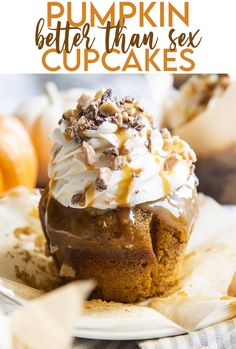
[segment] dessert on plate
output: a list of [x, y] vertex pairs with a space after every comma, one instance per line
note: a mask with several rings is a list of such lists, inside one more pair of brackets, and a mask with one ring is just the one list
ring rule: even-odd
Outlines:
[[178, 134], [183, 139], [187, 141], [197, 154], [198, 161], [196, 167], [196, 173], [200, 183], [199, 190], [213, 197], [223, 204], [236, 204], [236, 117], [236, 83], [228, 75], [220, 74], [203, 75], [199, 74], [192, 77], [186, 81], [176, 93], [167, 106], [164, 115], [162, 127], [168, 127], [174, 134]]
[[131, 96], [120, 99], [112, 96], [112, 90], [98, 90], [94, 98], [84, 94], [79, 97], [76, 108], [66, 111], [59, 122], [59, 126], [53, 133], [54, 144], [49, 167], [50, 183], [43, 193], [39, 204], [41, 222], [47, 242], [46, 251], [52, 255], [60, 276], [66, 279], [97, 279], [97, 286], [94, 296], [108, 301], [133, 302], [155, 295], [166, 296], [178, 287], [180, 270], [185, 250], [197, 212], [196, 178], [194, 172], [195, 154], [188, 144], [177, 136], [172, 137], [167, 129], [160, 130], [152, 126], [152, 118]]

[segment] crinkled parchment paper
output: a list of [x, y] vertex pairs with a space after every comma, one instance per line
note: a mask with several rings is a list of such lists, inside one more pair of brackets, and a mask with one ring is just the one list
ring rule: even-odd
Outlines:
[[44, 348], [57, 349], [66, 349], [71, 348], [73, 337], [73, 333], [74, 325], [81, 314], [84, 302], [94, 286], [92, 281], [78, 281], [59, 288], [40, 297], [38, 297], [15, 310], [13, 314], [9, 316], [0, 311], [0, 349], [40, 349]]
[[[166, 298], [154, 298], [137, 305], [132, 304], [128, 305], [112, 302], [108, 303], [96, 300], [85, 302], [83, 313], [78, 319], [76, 329], [73, 333], [82, 337], [104, 338], [104, 332], [109, 339], [122, 338], [137, 339], [137, 329], [141, 329], [147, 338], [175, 335], [209, 326], [216, 323], [236, 316], [236, 279], [234, 275], [236, 271], [236, 217], [207, 196], [199, 195], [200, 213], [189, 243], [183, 269], [182, 281], [182, 288], [175, 294]], [[45, 312], [34, 314], [34, 304], [39, 304], [43, 309], [50, 309], [50, 303], [53, 309], [59, 305], [60, 311], [57, 315], [64, 320], [57, 327], [65, 327], [64, 321], [70, 319], [67, 333], [71, 334], [69, 328], [73, 322], [70, 314], [74, 314], [73, 309], [78, 307], [76, 301], [80, 282], [64, 287], [40, 297], [44, 292], [57, 287], [60, 283], [50, 258], [44, 257], [43, 252], [44, 241], [37, 215], [37, 207], [39, 196], [37, 191], [30, 192], [22, 187], [11, 191], [0, 199], [0, 235], [1, 239], [0, 256], [0, 292], [10, 292], [9, 296], [26, 304], [19, 313], [12, 315], [18, 319], [22, 318], [26, 322], [34, 316], [38, 319], [36, 323], [38, 328], [44, 320], [54, 322], [54, 318]], [[68, 303], [68, 296], [70, 292], [74, 295]], [[80, 301], [84, 297], [86, 292], [81, 292]], [[50, 301], [44, 303], [44, 297], [49, 297]], [[28, 303], [33, 297], [37, 300]], [[42, 302], [48, 306], [41, 306]]]

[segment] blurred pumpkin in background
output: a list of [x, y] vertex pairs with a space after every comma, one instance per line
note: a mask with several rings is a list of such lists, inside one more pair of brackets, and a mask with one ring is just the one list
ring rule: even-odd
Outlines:
[[0, 116], [0, 194], [7, 190], [16, 186], [22, 185], [31, 188], [35, 187], [37, 175], [37, 158], [34, 147], [27, 131], [21, 121], [14, 117], [10, 117]]
[[44, 188], [48, 182], [48, 165], [52, 143], [49, 137], [52, 131], [57, 127], [59, 119], [60, 119], [64, 111], [75, 106], [79, 97], [83, 92], [88, 93], [90, 92], [76, 88], [60, 92], [59, 92], [56, 85], [49, 81], [44, 88], [45, 94], [40, 96], [34, 97], [30, 99], [15, 112], [15, 114], [24, 124], [30, 135], [37, 154], [39, 166], [37, 185]]

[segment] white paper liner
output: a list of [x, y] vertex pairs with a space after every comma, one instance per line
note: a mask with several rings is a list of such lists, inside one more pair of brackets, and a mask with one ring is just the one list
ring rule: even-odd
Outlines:
[[[137, 305], [127, 305], [111, 302], [93, 301], [87, 302], [83, 314], [78, 320], [77, 328], [73, 330], [73, 334], [88, 338], [117, 339], [132, 339], [160, 337], [174, 335], [206, 327], [216, 323], [236, 316], [236, 298], [227, 296], [228, 287], [236, 270], [236, 218], [210, 198], [200, 195], [200, 214], [188, 246], [188, 253], [185, 259], [183, 274], [183, 284], [182, 289], [172, 296], [161, 299], [156, 297]], [[33, 276], [27, 281], [35, 283], [35, 278], [41, 286], [50, 283], [53, 288], [57, 283], [56, 274], [52, 276], [52, 268], [46, 268], [47, 263], [52, 263], [44, 257], [40, 251], [34, 251], [35, 234], [42, 234], [38, 230], [38, 218], [32, 219], [32, 213], [37, 206], [39, 196], [37, 192], [30, 192], [25, 189], [21, 189], [11, 192], [0, 200], [0, 236], [1, 240], [0, 261], [0, 276], [15, 282], [20, 282], [18, 291], [17, 284], [5, 281], [5, 285], [15, 291], [16, 296], [28, 299], [27, 288], [19, 277], [25, 279], [25, 275], [15, 275], [15, 263], [20, 264], [21, 269]], [[10, 257], [16, 243], [20, 244], [22, 251], [27, 251], [32, 257], [31, 263], [26, 259], [19, 259]], [[72, 302], [64, 306], [67, 296], [60, 298], [60, 316], [66, 318], [70, 317], [70, 312], [76, 304]], [[27, 225], [34, 229], [34, 233], [24, 237], [24, 241], [16, 237], [13, 231], [16, 227], [24, 227]], [[40, 274], [36, 263], [42, 259], [46, 269]], [[70, 283], [68, 290], [73, 293], [74, 286]], [[30, 287], [31, 298], [34, 293]], [[43, 320], [43, 316], [41, 321], [37, 322], [37, 327]], [[26, 318], [31, 318], [30, 311]], [[50, 297], [54, 304], [54, 296]], [[55, 304], [59, 304], [55, 296]], [[37, 289], [34, 296], [38, 297]], [[45, 314], [45, 319], [49, 316]], [[37, 298], [39, 302], [41, 298]]]
[[73, 336], [73, 328], [82, 311], [84, 299], [88, 296], [94, 286], [93, 281], [80, 281], [60, 288], [30, 302], [24, 307], [14, 313], [11, 317], [12, 332], [17, 343], [18, 346], [36, 349], [48, 348], [53, 349], [67, 349], [71, 347]]

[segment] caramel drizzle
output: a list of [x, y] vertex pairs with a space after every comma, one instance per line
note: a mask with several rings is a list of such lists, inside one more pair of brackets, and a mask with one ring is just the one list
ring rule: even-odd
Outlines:
[[155, 154], [154, 152], [153, 155], [155, 161], [159, 166], [161, 164], [161, 160], [160, 156], [156, 150]]
[[132, 208], [128, 207], [120, 207], [118, 211], [118, 217], [120, 224], [124, 225], [133, 224], [135, 223], [135, 219], [134, 214]]
[[95, 190], [94, 183], [90, 184], [92, 185], [89, 185], [86, 191], [85, 196], [87, 202], [87, 206], [93, 206], [94, 200], [94, 196]]
[[94, 166], [92, 165], [90, 165], [86, 164], [87, 170], [89, 171], [93, 171], [94, 170]]
[[171, 186], [169, 180], [165, 174], [164, 174], [161, 170], [159, 174], [162, 180], [164, 195], [164, 196], [168, 195], [171, 191]]
[[129, 138], [129, 137], [125, 131], [126, 130], [124, 130], [120, 128], [114, 133], [117, 135], [117, 136], [119, 140], [119, 147], [122, 147], [124, 144]]
[[53, 175], [50, 180], [49, 184], [49, 188], [48, 195], [50, 198], [52, 195], [53, 190], [55, 186], [56, 182], [54, 175]]
[[128, 200], [129, 190], [133, 180], [132, 170], [127, 164], [122, 170], [122, 177], [118, 184], [118, 188], [116, 192], [116, 200], [117, 204], [122, 205], [126, 205], [128, 204]]

